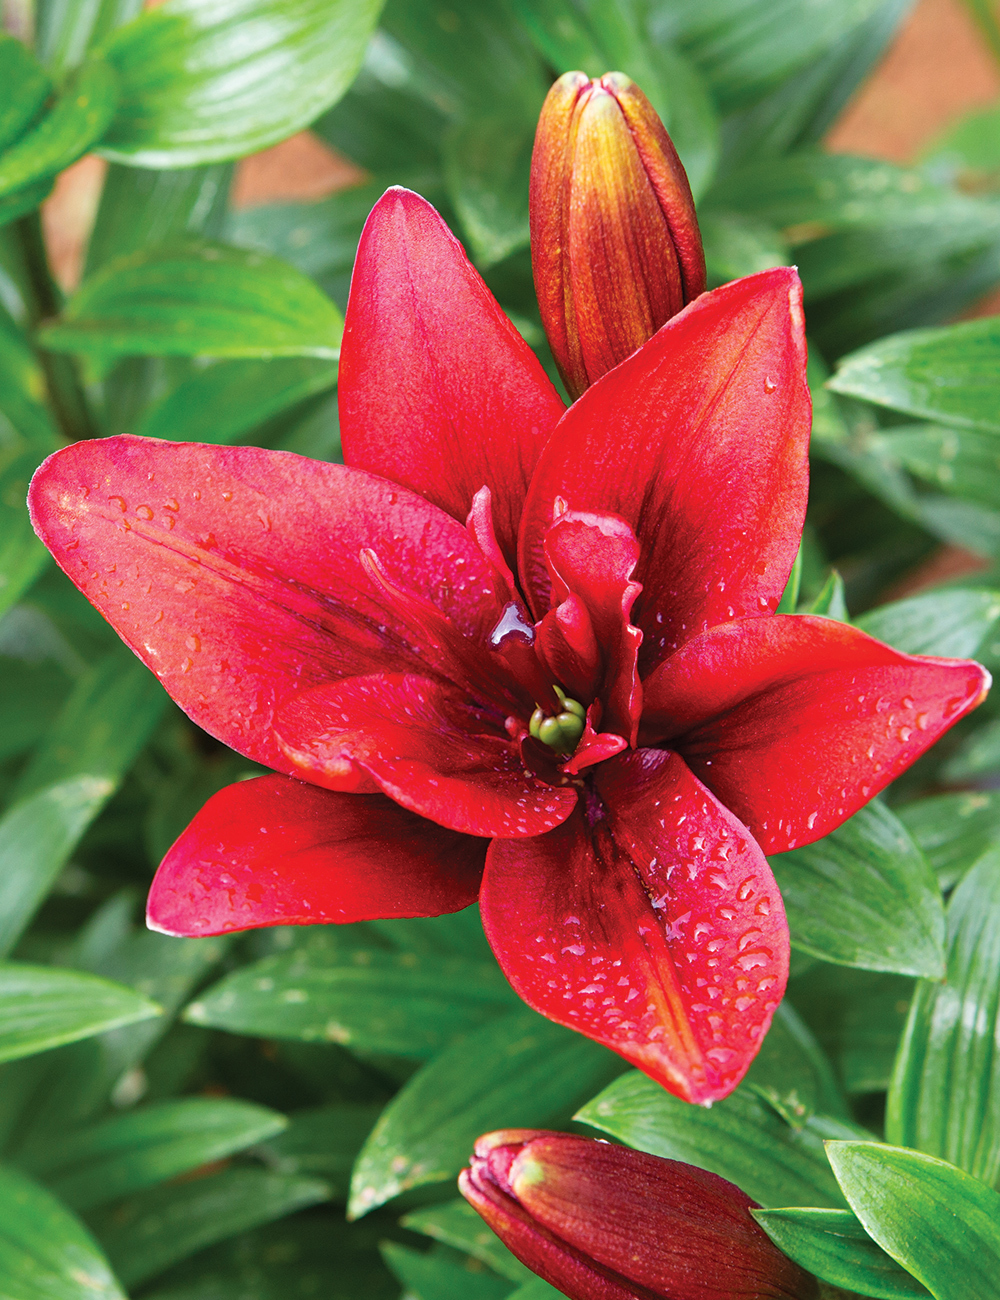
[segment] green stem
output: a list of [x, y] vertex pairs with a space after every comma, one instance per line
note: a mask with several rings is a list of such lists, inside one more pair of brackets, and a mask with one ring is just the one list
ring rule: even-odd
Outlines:
[[1000, 64], [1000, 23], [995, 5], [989, 0], [966, 0], [966, 4], [977, 24], [990, 50], [998, 64]]
[[[35, 348], [45, 378], [53, 413], [63, 434], [72, 441], [100, 436], [93, 417], [75, 357], [49, 351], [36, 343]], [[39, 218], [37, 211], [17, 219], [15, 226], [24, 272], [24, 286], [30, 326], [35, 329], [47, 320], [56, 317], [61, 309], [61, 294], [51, 275]]]

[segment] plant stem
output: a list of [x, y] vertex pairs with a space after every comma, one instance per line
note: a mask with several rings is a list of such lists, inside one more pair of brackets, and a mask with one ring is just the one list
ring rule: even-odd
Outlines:
[[[36, 340], [35, 347], [46, 382], [53, 414], [63, 434], [72, 441], [100, 436], [93, 417], [75, 357], [52, 352], [40, 346]], [[29, 322], [32, 329], [58, 314], [61, 308], [61, 294], [51, 275], [44, 243], [38, 211], [19, 218], [14, 224], [24, 270], [24, 285]]]

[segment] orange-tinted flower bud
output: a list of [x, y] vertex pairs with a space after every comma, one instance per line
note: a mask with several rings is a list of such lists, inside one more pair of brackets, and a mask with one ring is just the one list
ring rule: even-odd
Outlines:
[[748, 1212], [754, 1204], [738, 1187], [705, 1170], [593, 1139], [542, 1131], [506, 1130], [479, 1138], [469, 1168], [459, 1176], [460, 1191], [517, 1257], [573, 1300], [814, 1300], [818, 1291], [816, 1280], [778, 1250]]
[[592, 82], [582, 72], [569, 72], [553, 84], [541, 112], [533, 152], [530, 195], [532, 262], [542, 320], [557, 364], [572, 398], [646, 342], [665, 322], [706, 289], [704, 254], [687, 176], [665, 128], [643, 92], [628, 77], [614, 71]]

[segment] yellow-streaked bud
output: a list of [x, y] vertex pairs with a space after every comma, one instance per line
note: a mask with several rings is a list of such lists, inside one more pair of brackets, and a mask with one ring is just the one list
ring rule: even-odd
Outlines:
[[593, 82], [581, 72], [569, 72], [553, 84], [542, 110], [535, 139], [530, 190], [532, 262], [542, 320], [557, 364], [572, 398], [646, 342], [666, 321], [705, 289], [704, 254], [687, 176], [665, 128], [643, 92], [625, 75], [611, 71]]

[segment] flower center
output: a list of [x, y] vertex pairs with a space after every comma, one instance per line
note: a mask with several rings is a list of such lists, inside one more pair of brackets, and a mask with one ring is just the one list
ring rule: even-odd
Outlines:
[[553, 686], [562, 706], [559, 713], [554, 715], [548, 714], [540, 707], [536, 708], [530, 719], [529, 730], [531, 735], [558, 753], [568, 755], [573, 753], [583, 734], [585, 728], [586, 710], [581, 703], [568, 697], [558, 686]]

